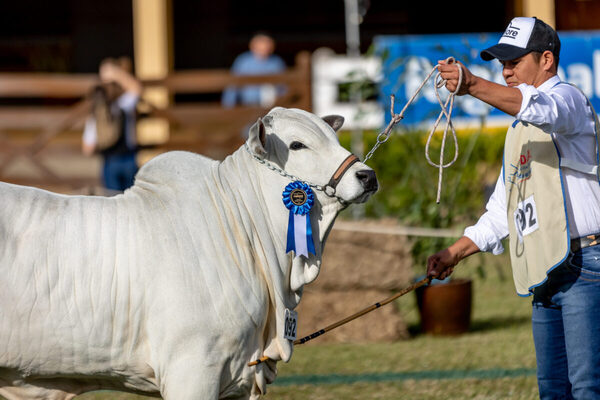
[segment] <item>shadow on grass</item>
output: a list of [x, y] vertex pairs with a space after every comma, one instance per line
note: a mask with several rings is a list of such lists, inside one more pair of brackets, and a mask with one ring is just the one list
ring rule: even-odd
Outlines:
[[[470, 327], [468, 332], [482, 332], [498, 330], [513, 327], [519, 327], [525, 325], [529, 325], [531, 322], [530, 316], [503, 316], [501, 317], [494, 317], [486, 319], [478, 319], [470, 322]], [[407, 328], [411, 338], [417, 336], [424, 334], [421, 330], [421, 327], [419, 323], [409, 324]]]
[[511, 327], [517, 327], [525, 325], [530, 325], [531, 321], [531, 316], [504, 316], [502, 317], [494, 317], [482, 320], [476, 320], [471, 322], [470, 331], [472, 332], [493, 331], [491, 330], [505, 329]]
[[519, 368], [513, 369], [494, 368], [490, 369], [458, 370], [457, 369], [447, 370], [432, 370], [416, 371], [394, 372], [386, 372], [355, 374], [300, 375], [284, 376], [277, 378], [273, 385], [278, 386], [305, 385], [338, 384], [352, 384], [360, 382], [365, 383], [388, 382], [410, 380], [436, 380], [447, 379], [451, 380], [464, 379], [494, 379], [524, 377], [535, 375], [536, 370], [531, 368]]

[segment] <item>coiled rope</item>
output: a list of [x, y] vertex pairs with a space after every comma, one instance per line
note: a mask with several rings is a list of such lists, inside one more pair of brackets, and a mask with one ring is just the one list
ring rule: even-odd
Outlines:
[[[425, 150], [425, 156], [429, 164], [439, 169], [436, 203], [440, 202], [442, 182], [443, 178], [443, 169], [450, 167], [457, 160], [459, 152], [456, 132], [451, 120], [455, 97], [462, 84], [463, 76], [463, 70], [453, 57], [449, 57], [445, 60], [447, 64], [455, 64], [458, 69], [458, 83], [455, 91], [451, 92], [444, 103], [438, 90], [446, 85], [446, 80], [441, 78], [441, 74], [438, 70], [438, 65], [434, 66], [430, 72], [413, 94], [399, 114], [395, 114], [394, 110], [395, 96], [391, 95], [391, 120], [387, 127], [378, 136], [375, 144], [365, 157], [364, 164], [371, 158], [379, 146], [388, 140], [394, 126], [404, 118], [404, 113], [413, 102], [426, 84], [436, 71], [438, 71], [435, 77], [434, 91], [441, 109], [439, 114], [428, 135]], [[443, 117], [446, 117], [446, 123], [443, 134], [440, 153], [440, 159], [438, 164], [432, 161], [429, 152], [431, 140]], [[444, 163], [444, 153], [446, 140], [448, 131], [451, 131], [453, 138], [455, 150], [454, 158], [449, 163]]]

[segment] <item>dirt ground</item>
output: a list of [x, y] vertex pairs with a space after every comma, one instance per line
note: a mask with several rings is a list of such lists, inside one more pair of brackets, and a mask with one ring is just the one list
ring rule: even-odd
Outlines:
[[[409, 241], [405, 236], [336, 230], [335, 225], [326, 244], [321, 271], [316, 281], [305, 287], [304, 294], [298, 308], [298, 337], [303, 337], [387, 298], [393, 295], [394, 291], [409, 285], [413, 275]], [[328, 332], [310, 343], [336, 342], [357, 343], [391, 341], [408, 338], [407, 326], [392, 302], [345, 325]], [[375, 224], [394, 224], [393, 220], [373, 222], [363, 221], [358, 226], [371, 226]]]

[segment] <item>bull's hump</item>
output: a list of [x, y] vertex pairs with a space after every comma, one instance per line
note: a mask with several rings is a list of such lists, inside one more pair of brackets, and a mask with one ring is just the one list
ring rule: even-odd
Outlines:
[[136, 176], [136, 184], [152, 183], [165, 184], [180, 182], [187, 182], [201, 175], [206, 175], [210, 167], [215, 165], [219, 162], [209, 158], [195, 153], [183, 151], [171, 151], [160, 155], [147, 162], [140, 170]]

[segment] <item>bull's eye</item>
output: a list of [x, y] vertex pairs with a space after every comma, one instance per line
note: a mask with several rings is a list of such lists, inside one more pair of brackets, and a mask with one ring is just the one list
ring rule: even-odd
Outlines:
[[304, 148], [308, 148], [302, 143], [297, 141], [295, 141], [291, 143], [289, 147], [290, 147], [291, 150], [299, 150]]

